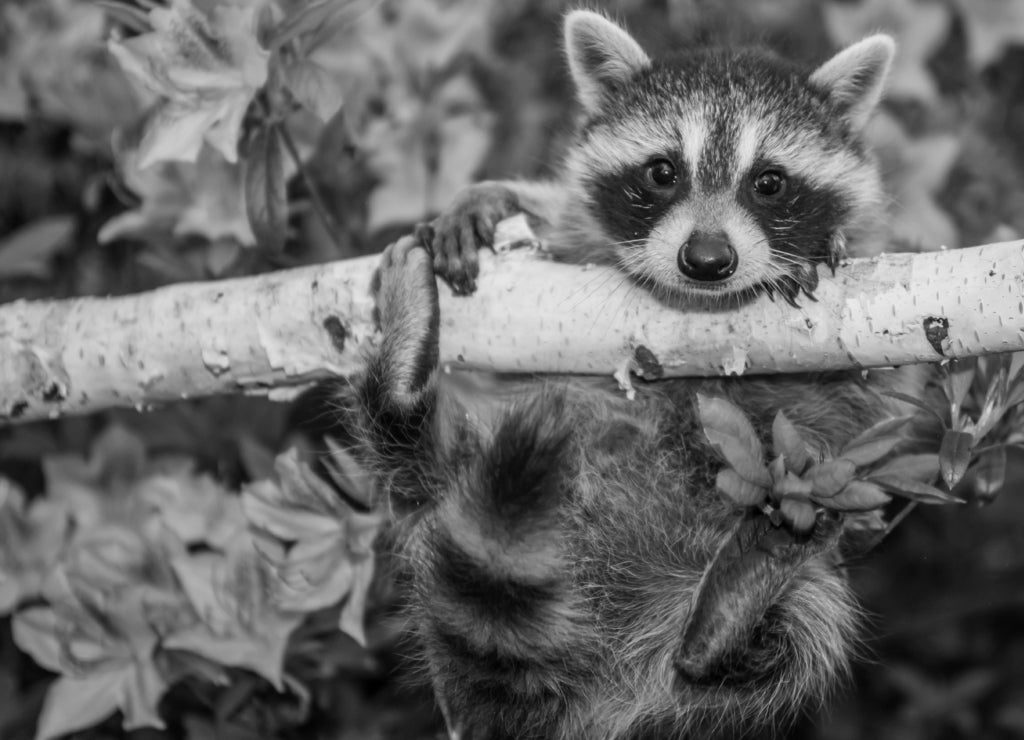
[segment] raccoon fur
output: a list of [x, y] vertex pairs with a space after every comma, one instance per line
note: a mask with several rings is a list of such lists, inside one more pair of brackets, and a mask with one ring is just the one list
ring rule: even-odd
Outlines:
[[[376, 290], [382, 341], [355, 390], [355, 420], [365, 459], [375, 470], [394, 516], [393, 540], [409, 589], [407, 610], [418, 654], [454, 737], [467, 739], [653, 740], [726, 736], [783, 720], [823, 697], [845, 670], [857, 614], [837, 558], [837, 522], [821, 521], [808, 541], [782, 534], [784, 556], [764, 555], [775, 532], [727, 507], [714, 488], [721, 462], [704, 438], [693, 402], [697, 391], [727, 398], [749, 414], [764, 437], [780, 409], [810, 437], [834, 451], [884, 413], [875, 378], [855, 374], [662, 381], [643, 385], [629, 402], [603, 379], [527, 379], [504, 392], [466, 403], [438, 367], [439, 316], [435, 272], [466, 292], [473, 290], [478, 248], [490, 242], [497, 219], [524, 210], [563, 261], [612, 263], [628, 278], [675, 306], [725, 309], [765, 291], [794, 303], [814, 296], [817, 263], [835, 264], [850, 240], [877, 215], [881, 194], [880, 178], [860, 134], [879, 98], [894, 48], [888, 36], [868, 37], [811, 71], [758, 50], [696, 50], [653, 61], [626, 31], [599, 14], [574, 10], [565, 20], [566, 53], [584, 116], [559, 178], [548, 182], [487, 182], [472, 187], [416, 238], [399, 240], [383, 256]], [[745, 536], [750, 547], [716, 615], [694, 615], [694, 603], [717, 553]], [[695, 661], [682, 628], [696, 619], [710, 620], [722, 636], [718, 649]]]

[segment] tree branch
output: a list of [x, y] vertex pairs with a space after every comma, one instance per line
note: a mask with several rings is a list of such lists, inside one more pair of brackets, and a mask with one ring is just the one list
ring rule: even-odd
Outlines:
[[[626, 375], [626, 369], [648, 378], [739, 373], [767, 373], [896, 365], [1024, 349], [1024, 242], [1008, 242], [961, 250], [849, 260], [833, 277], [823, 267], [816, 302], [805, 299], [799, 309], [763, 298], [739, 309], [687, 311], [666, 307], [613, 269], [555, 264], [530, 249], [495, 255], [483, 252], [478, 292], [471, 298], [455, 297], [441, 285], [441, 356], [444, 364], [504, 371]], [[287, 398], [316, 379], [357, 373], [374, 336], [370, 282], [378, 259], [369, 257], [233, 280], [175, 285], [135, 296], [12, 303], [0, 307], [0, 423], [85, 413], [111, 407], [145, 406], [184, 398], [241, 392]]]

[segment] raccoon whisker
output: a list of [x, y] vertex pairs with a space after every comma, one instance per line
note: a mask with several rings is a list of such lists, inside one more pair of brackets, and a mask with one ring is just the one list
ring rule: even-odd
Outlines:
[[[579, 300], [571, 307], [576, 310], [585, 300], [603, 288], [613, 279], [620, 276], [620, 275], [612, 271], [602, 271], [595, 274], [587, 280], [575, 291], [564, 299], [566, 301], [575, 298], [577, 293], [581, 294]], [[616, 255], [616, 259], [620, 264], [623, 259], [621, 255]]]

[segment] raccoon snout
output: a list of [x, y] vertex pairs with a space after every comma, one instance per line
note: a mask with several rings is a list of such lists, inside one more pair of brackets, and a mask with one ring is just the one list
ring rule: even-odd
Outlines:
[[704, 282], [723, 280], [734, 273], [738, 265], [738, 255], [723, 232], [708, 233], [704, 232], [694, 232], [678, 252], [677, 259], [681, 272], [689, 278]]

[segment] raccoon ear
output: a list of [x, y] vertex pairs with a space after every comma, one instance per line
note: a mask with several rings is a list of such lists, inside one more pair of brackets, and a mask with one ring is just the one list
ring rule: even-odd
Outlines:
[[628, 32], [598, 13], [577, 9], [566, 16], [564, 28], [565, 45], [569, 68], [577, 88], [577, 96], [587, 113], [593, 113], [599, 110], [606, 95], [623, 85], [637, 72], [650, 65], [650, 58]]
[[854, 129], [861, 129], [880, 99], [895, 51], [895, 42], [889, 35], [877, 34], [869, 37], [842, 50], [814, 71], [810, 77], [811, 85], [826, 93], [833, 102], [839, 106]]

